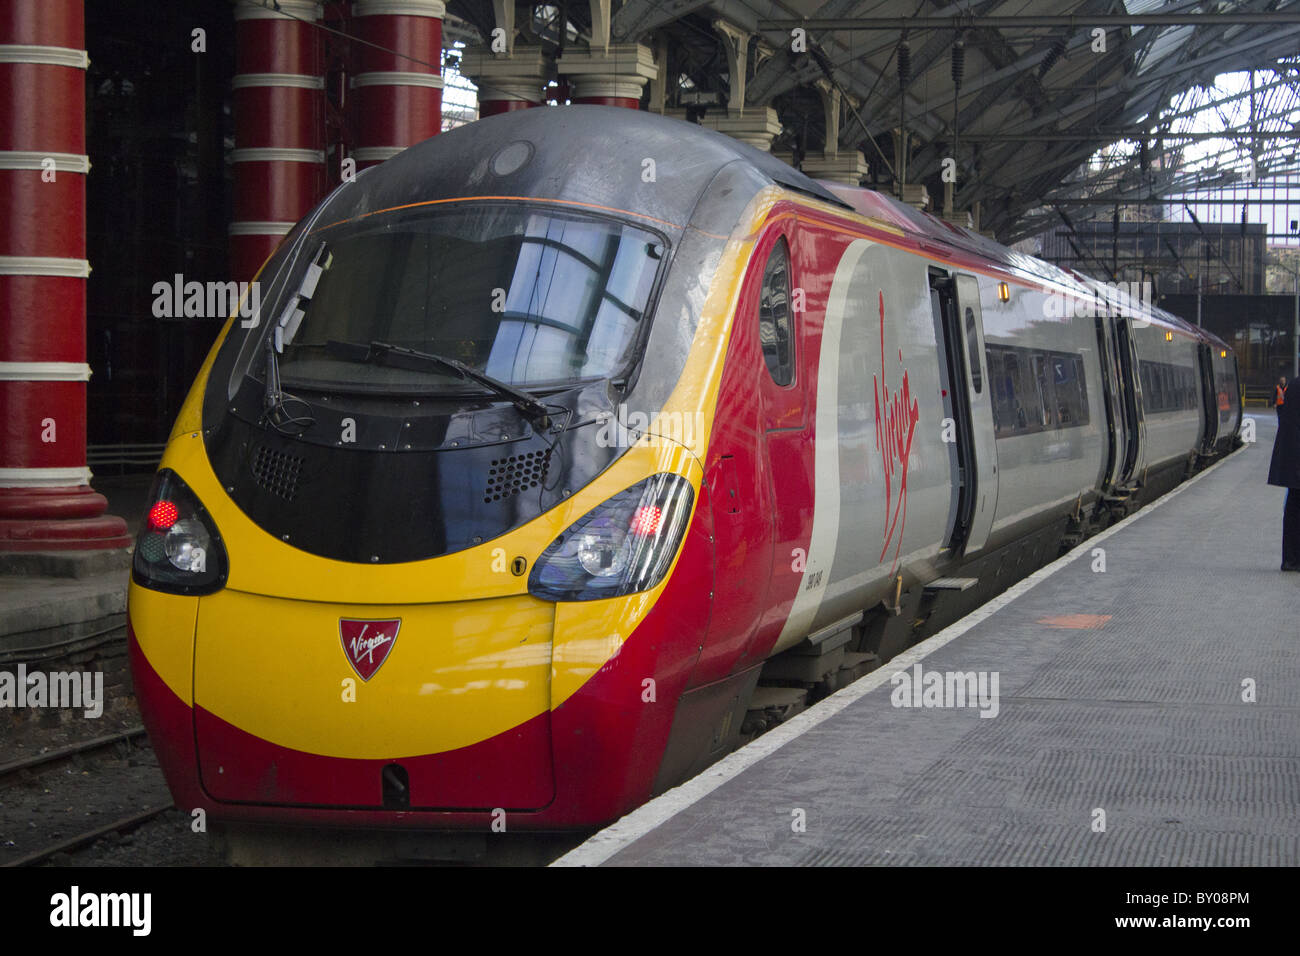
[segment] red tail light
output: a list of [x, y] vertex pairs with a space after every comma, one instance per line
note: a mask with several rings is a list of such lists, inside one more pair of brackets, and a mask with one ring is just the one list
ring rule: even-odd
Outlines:
[[197, 497], [178, 475], [169, 469], [162, 469], [157, 473], [150, 495], [147, 517], [138, 536], [133, 561], [133, 578], [138, 585], [165, 592], [190, 595], [211, 593], [223, 587], [228, 575], [228, 562], [224, 546], [211, 516]]
[[635, 534], [646, 536], [654, 535], [658, 531], [662, 521], [662, 510], [656, 506], [641, 506], [636, 509], [630, 522], [630, 530]]
[[167, 500], [162, 500], [154, 504], [151, 508], [148, 515], [148, 522], [150, 527], [158, 530], [165, 531], [171, 528], [179, 518], [179, 510], [176, 504]]

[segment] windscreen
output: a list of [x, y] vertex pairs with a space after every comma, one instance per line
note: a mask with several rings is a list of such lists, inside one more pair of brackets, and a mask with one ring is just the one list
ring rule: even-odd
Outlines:
[[[271, 319], [281, 335], [280, 374], [284, 386], [361, 391], [434, 391], [473, 386], [446, 366], [410, 367], [360, 361], [332, 343], [367, 345], [375, 341], [450, 358], [516, 387], [556, 386], [619, 375], [631, 365], [645, 323], [655, 279], [665, 253], [665, 241], [653, 233], [610, 219], [573, 215], [521, 204], [474, 204], [382, 214], [311, 231], [298, 248], [308, 268], [293, 268], [287, 296]], [[260, 377], [260, 364], [254, 359], [247, 370]]]

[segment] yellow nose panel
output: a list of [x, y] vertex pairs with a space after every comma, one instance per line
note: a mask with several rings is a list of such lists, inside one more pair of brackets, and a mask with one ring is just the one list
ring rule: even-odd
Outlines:
[[[346, 605], [282, 600], [226, 590], [200, 600], [195, 655], [195, 704], [243, 730], [278, 745], [310, 753], [349, 758], [399, 758], [447, 751], [479, 742], [524, 723], [549, 708], [554, 605], [525, 596], [452, 603], [401, 605]], [[368, 650], [387, 654], [366, 681], [360, 675], [375, 663], [369, 657], [358, 671], [350, 660], [340, 630], [340, 620], [383, 621], [401, 619], [395, 640]]]

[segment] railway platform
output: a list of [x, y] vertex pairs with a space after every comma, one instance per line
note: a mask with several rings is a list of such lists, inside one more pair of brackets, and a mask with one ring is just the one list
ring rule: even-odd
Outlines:
[[1300, 574], [1279, 572], [1284, 490], [1265, 484], [1276, 424], [1271, 413], [1256, 417], [1257, 440], [1030, 577], [973, 613], [597, 834], [557, 861], [556, 865], [1001, 865], [1148, 866], [1296, 865], [1300, 859], [1300, 593]]
[[[57, 649], [124, 617], [131, 556], [127, 549], [81, 552], [26, 552], [0, 554], [0, 663], [20, 651], [40, 654], [49, 649]], [[109, 513], [121, 515], [127, 520], [128, 533], [133, 539], [139, 529], [152, 474], [97, 479], [93, 487], [109, 499]]]

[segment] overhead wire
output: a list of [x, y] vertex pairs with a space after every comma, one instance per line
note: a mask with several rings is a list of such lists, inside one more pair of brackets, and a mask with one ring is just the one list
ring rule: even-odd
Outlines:
[[282, 9], [276, 0], [238, 0], [237, 5], [265, 9], [277, 13], [286, 18], [297, 21], [315, 29], [376, 49], [441, 72], [442, 66], [382, 45], [336, 28], [329, 27], [319, 22], [297, 16]]

